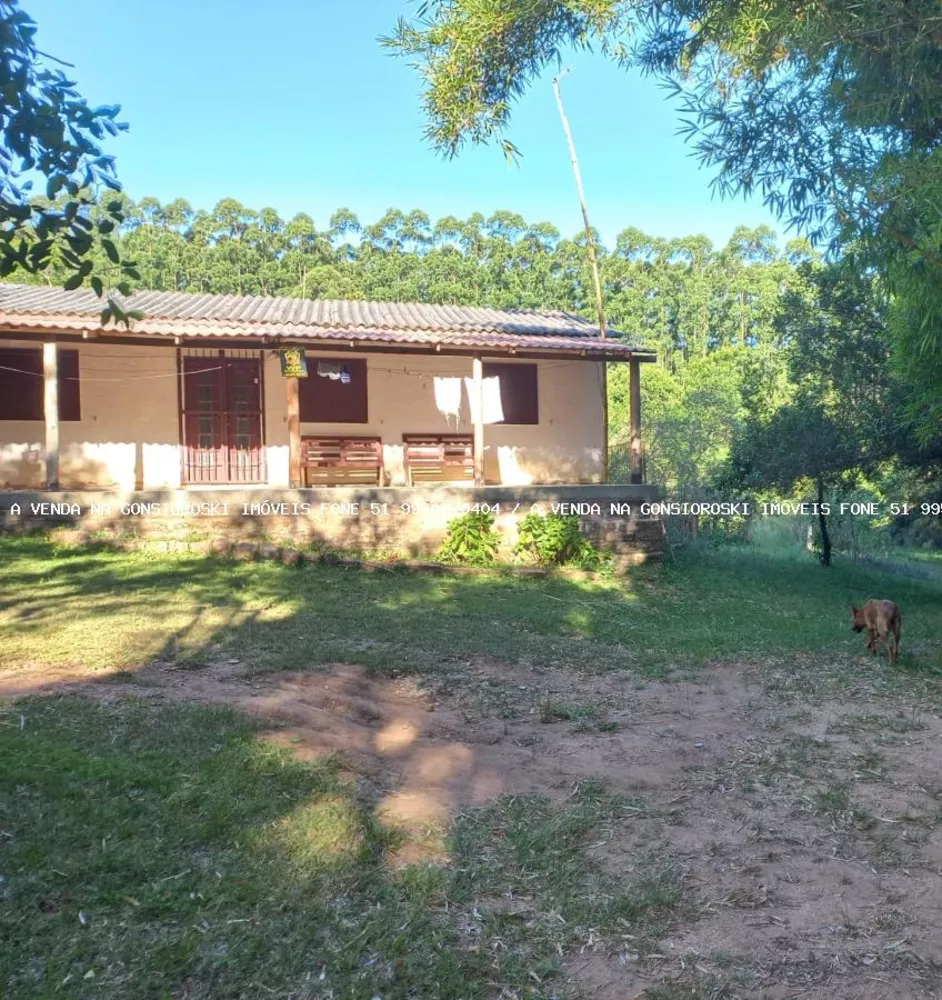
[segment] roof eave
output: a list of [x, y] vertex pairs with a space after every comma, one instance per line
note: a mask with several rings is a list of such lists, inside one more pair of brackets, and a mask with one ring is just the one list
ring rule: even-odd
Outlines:
[[[129, 330], [115, 324], [103, 328], [97, 318], [74, 315], [26, 315], [0, 314], [0, 336], [16, 337], [51, 336], [64, 341], [94, 339], [104, 342], [130, 344], [167, 343], [179, 346], [198, 346], [210, 341], [220, 346], [251, 347], [303, 346], [312, 350], [321, 350], [473, 356], [486, 356], [582, 358], [586, 360], [626, 360], [631, 357], [639, 361], [656, 361], [656, 352], [614, 339], [606, 342], [597, 337], [561, 337], [558, 333], [496, 334], [485, 331], [444, 338], [439, 331], [424, 340], [406, 339], [389, 340], [390, 330], [385, 339], [357, 329], [318, 330], [307, 328], [293, 330], [283, 325], [260, 324], [253, 328], [248, 325], [203, 323], [200, 331], [179, 332], [179, 323], [169, 320], [132, 321]], [[510, 338], [568, 339], [571, 343], [532, 345], [513, 342]], [[491, 339], [491, 343], [461, 343], [471, 336]], [[492, 342], [498, 336], [505, 338], [502, 343]], [[402, 331], [414, 336], [420, 331]]]

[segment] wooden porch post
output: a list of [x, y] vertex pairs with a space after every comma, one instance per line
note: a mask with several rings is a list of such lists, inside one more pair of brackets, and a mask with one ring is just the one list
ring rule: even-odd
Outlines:
[[44, 403], [45, 439], [45, 468], [46, 490], [59, 490], [59, 463], [60, 453], [58, 399], [58, 362], [57, 345], [55, 341], [46, 341], [43, 345]]
[[641, 434], [640, 363], [633, 355], [629, 361], [630, 403], [630, 479], [632, 484], [639, 484], [643, 482]]
[[609, 449], [610, 435], [607, 372], [608, 373], [607, 363], [601, 362], [601, 399], [603, 428], [602, 453], [602, 483], [609, 483]]
[[299, 387], [299, 378], [290, 376], [286, 381], [287, 403], [287, 417], [289, 441], [289, 471], [291, 488], [302, 488], [300, 424]]
[[473, 389], [476, 400], [476, 416], [473, 427], [473, 444], [474, 478], [475, 486], [481, 486], [485, 485], [484, 459], [483, 391], [483, 370], [482, 359], [476, 355], [473, 360]]

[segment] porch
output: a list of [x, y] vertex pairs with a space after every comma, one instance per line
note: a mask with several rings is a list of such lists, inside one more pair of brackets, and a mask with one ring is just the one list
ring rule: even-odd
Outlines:
[[[140, 293], [127, 304], [146, 313], [130, 330], [98, 328], [97, 300], [88, 293], [0, 285], [0, 488], [138, 490], [158, 489], [431, 486], [446, 484], [522, 486], [557, 483], [597, 483], [607, 481], [606, 362], [625, 361], [631, 370], [632, 482], [641, 483], [640, 365], [655, 355], [615, 337], [603, 341], [590, 323], [564, 314], [523, 313], [394, 304], [340, 303]], [[289, 362], [303, 360], [302, 371], [291, 371]]]

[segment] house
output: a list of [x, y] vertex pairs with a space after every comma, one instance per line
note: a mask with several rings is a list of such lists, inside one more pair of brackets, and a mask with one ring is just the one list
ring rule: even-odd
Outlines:
[[121, 303], [144, 314], [129, 325], [100, 325], [102, 302], [90, 291], [4, 283], [0, 288], [0, 487], [7, 489], [72, 489], [167, 490], [217, 487], [418, 486], [427, 482], [515, 486], [606, 481], [606, 362], [626, 362], [631, 368], [632, 482], [641, 483], [640, 366], [655, 355], [615, 334], [603, 339], [593, 324], [572, 314], [419, 304], [316, 300], [141, 291]]

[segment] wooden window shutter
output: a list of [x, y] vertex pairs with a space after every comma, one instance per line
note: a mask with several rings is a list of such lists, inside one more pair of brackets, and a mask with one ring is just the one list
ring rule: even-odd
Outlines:
[[[308, 423], [368, 423], [367, 360], [363, 359], [314, 356], [307, 354], [308, 378], [299, 379], [299, 395], [300, 421]], [[318, 374], [318, 362], [347, 367], [351, 380], [345, 384], [342, 380], [329, 378]]]

